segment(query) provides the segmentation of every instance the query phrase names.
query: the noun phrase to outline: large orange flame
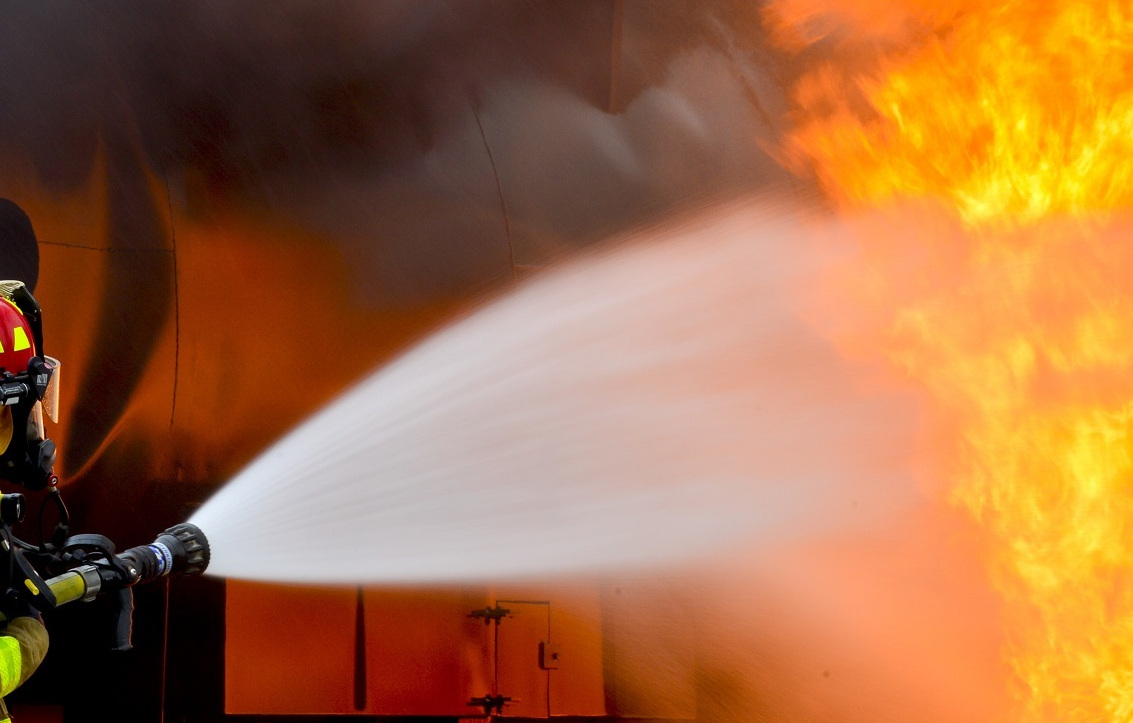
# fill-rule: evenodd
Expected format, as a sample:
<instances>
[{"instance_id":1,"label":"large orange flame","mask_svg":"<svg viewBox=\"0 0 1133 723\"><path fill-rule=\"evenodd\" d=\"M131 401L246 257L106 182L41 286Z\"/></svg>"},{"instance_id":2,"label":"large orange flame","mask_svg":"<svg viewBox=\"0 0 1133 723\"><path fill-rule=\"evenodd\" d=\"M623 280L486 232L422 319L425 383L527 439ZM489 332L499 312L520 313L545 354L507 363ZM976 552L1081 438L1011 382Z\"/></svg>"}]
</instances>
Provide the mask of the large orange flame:
<instances>
[{"instance_id":1,"label":"large orange flame","mask_svg":"<svg viewBox=\"0 0 1133 723\"><path fill-rule=\"evenodd\" d=\"M915 15L926 26L911 49L887 47L878 74L847 79L832 66L806 76L798 88L798 100L807 108L821 100L831 105L828 112L803 124L795 138L797 146L813 162L823 185L840 199L871 204L895 197L926 196L947 199L970 224L1003 220L1032 221L1060 212L1093 212L1128 207L1133 201L1133 177L1127 160L1133 150L1133 99L1127 80L1133 61L1133 6L1104 0L1086 3L1065 0L1038 4L1014 2L964 10L951 17ZM847 89L857 87L865 104L857 104Z\"/></svg>"},{"instance_id":2,"label":"large orange flame","mask_svg":"<svg viewBox=\"0 0 1133 723\"><path fill-rule=\"evenodd\" d=\"M1102 0L931 7L922 3L826 12L812 0L789 0L772 6L775 27L811 53L832 52L835 60L802 75L795 99L800 116L790 150L794 162L812 169L830 196L846 208L891 206L908 199L929 199L945 207L953 221L904 217L897 239L869 239L864 257L880 265L855 271L873 281L868 291L888 309L878 340L896 366L929 389L952 439L949 498L987 530L989 567L1009 611L1007 660L1015 674L1020 720L1133 721L1133 284L1133 264L1121 211L1133 207L1133 5Z\"/></svg>"}]
</instances>

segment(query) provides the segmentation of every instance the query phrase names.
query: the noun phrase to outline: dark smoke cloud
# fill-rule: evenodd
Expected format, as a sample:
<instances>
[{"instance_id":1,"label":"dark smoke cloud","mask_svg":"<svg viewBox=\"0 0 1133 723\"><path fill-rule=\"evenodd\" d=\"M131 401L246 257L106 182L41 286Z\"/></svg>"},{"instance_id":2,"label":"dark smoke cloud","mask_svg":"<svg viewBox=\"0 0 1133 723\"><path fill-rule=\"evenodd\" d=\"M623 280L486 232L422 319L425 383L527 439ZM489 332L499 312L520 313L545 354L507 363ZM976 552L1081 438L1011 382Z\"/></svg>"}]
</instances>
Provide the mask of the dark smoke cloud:
<instances>
[{"instance_id":1,"label":"dark smoke cloud","mask_svg":"<svg viewBox=\"0 0 1133 723\"><path fill-rule=\"evenodd\" d=\"M86 182L100 143L113 136L141 148L146 165L168 178L181 206L206 215L218 201L261 210L314 230L333 232L359 270L359 299L411 301L462 293L507 279L512 262L536 264L638 218L726 187L786 181L764 148L775 145L784 113L782 71L761 44L758 10L747 3L549 2L286 2L201 0L179 4L54 2L5 5L0 37L0 126L5 154L31 155L44 183L61 190Z\"/></svg>"},{"instance_id":2,"label":"dark smoke cloud","mask_svg":"<svg viewBox=\"0 0 1133 723\"><path fill-rule=\"evenodd\" d=\"M101 3L54 0L30 4L0 2L0 181L31 168L36 179L17 178L17 189L39 185L60 197L105 180L105 238L91 241L40 235L40 243L91 251L112 259L88 307L97 309L90 356L70 366L75 393L70 438L61 450L71 470L85 470L121 419L180 304L216 287L213 278L179 279L177 225L247 213L268 218L270 227L310 232L348 271L349 299L360 307L451 307L614 233L720 194L791 181L772 158L786 117L787 70L764 45L759 6L737 0L712 3L596 0L512 2L281 0ZM155 179L171 197L154 197Z\"/></svg>"},{"instance_id":3,"label":"dark smoke cloud","mask_svg":"<svg viewBox=\"0 0 1133 723\"><path fill-rule=\"evenodd\" d=\"M273 227L313 232L325 238L325 253L345 261L352 302L364 307L450 304L504 285L517 276L628 227L719 194L792 181L772 158L786 118L787 68L765 47L759 7L739 0L710 3L595 0L514 2L283 0L100 3L51 0L32 4L0 3L0 174L31 167L46 190L63 195L107 176L105 250L115 251L96 304L99 343L83 367L71 366L76 392L72 439L63 455L76 470L92 459L120 418L177 307L176 223L237 213L268 217ZM154 178L169 187L169 200L152 196ZM41 236L40 243L71 245L76 240ZM196 279L197 287L211 290L212 279Z\"/></svg>"}]
</instances>

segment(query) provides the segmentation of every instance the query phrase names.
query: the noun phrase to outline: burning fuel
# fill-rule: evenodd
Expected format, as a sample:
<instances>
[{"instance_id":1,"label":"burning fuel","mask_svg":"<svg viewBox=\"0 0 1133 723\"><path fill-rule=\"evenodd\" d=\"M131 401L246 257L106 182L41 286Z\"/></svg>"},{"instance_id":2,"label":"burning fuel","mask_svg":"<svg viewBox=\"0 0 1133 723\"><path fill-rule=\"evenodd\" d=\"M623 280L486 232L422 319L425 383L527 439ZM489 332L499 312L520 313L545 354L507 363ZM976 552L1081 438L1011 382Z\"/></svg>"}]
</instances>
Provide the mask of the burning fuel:
<instances>
[{"instance_id":1,"label":"burning fuel","mask_svg":"<svg viewBox=\"0 0 1133 723\"><path fill-rule=\"evenodd\" d=\"M806 46L822 35L834 54L802 76L795 93L800 122L790 149L794 163L812 170L832 198L847 211L886 205L901 222L856 225L862 261L844 270L842 289L869 310L862 327L840 337L847 348L883 350L896 372L921 384L934 400L938 453L925 461L951 501L983 529L987 567L1008 609L1006 657L1011 667L1019 720L1130 720L1133 715L1133 491L1133 273L1127 212L1133 204L1133 94L1127 78L1133 55L1133 8L1116 2L1077 2L871 6L891 13L888 35L871 25L869 44L848 39L870 16L869 10L823 12L811 4L783 1L772 8L781 36Z\"/></svg>"},{"instance_id":2,"label":"burning fuel","mask_svg":"<svg viewBox=\"0 0 1133 723\"><path fill-rule=\"evenodd\" d=\"M895 199L930 198L944 202L971 226L1034 222L1056 214L1095 214L1133 206L1133 181L1127 159L1133 149L1133 96L1128 89L1127 66L1132 59L1133 9L1113 2L1066 2L1042 3L1041 10L1025 4L983 4L965 9L954 3L938 14L888 8L917 30L911 41L904 38L873 48L854 47L855 56L873 50L872 72L861 71L862 61L825 64L803 78L796 90L796 101L807 108L824 107L824 112L805 114L791 146L797 160L809 160L825 189L847 204L872 206Z\"/></svg>"}]
</instances>

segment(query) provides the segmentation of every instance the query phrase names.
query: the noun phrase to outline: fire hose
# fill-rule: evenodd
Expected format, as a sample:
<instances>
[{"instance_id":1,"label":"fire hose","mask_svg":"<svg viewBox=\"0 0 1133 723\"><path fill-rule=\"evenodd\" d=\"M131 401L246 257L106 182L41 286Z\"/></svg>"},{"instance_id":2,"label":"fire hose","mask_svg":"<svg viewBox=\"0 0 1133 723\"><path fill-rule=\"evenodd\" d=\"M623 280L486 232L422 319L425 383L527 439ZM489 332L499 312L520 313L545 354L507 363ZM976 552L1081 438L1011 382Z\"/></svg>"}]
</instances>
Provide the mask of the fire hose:
<instances>
[{"instance_id":1,"label":"fire hose","mask_svg":"<svg viewBox=\"0 0 1133 723\"><path fill-rule=\"evenodd\" d=\"M7 569L0 568L0 577L6 576L6 586L0 606L0 619L8 619L3 611L30 606L42 613L75 601L87 602L110 596L115 606L114 622L115 650L129 650L132 646L133 586L179 575L200 575L207 568L210 558L209 543L199 528L189 523L176 524L161 533L150 543L130 548L116 554L113 542L101 534L83 534L67 537L60 544L31 545L11 535L10 522L22 519L24 502L21 494L0 494L0 552L7 556Z\"/></svg>"}]
</instances>

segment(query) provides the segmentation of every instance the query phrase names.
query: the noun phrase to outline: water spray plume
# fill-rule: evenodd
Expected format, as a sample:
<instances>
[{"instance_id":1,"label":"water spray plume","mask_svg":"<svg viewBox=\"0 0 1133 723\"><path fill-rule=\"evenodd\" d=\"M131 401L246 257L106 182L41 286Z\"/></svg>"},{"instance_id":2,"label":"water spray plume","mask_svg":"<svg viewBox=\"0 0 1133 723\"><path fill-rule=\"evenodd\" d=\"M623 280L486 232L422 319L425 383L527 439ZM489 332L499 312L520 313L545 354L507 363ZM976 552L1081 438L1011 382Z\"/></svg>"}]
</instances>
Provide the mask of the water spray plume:
<instances>
[{"instance_id":1,"label":"water spray plume","mask_svg":"<svg viewBox=\"0 0 1133 723\"><path fill-rule=\"evenodd\" d=\"M799 127L792 144L798 162L812 168L832 197L849 210L885 206L897 217L859 234L863 261L845 270L874 310L875 327L860 331L859 347L883 351L900 374L921 384L935 398L936 424L943 432L937 474L949 480L951 501L984 527L986 561L1008 609L1006 656L1013 670L1018 719L1073 721L1133 719L1133 559L1128 532L1133 526L1133 325L1128 209L1133 203L1133 93L1126 78L1133 58L1133 10L1111 1L956 5L946 17L910 10L903 35L852 48L857 61L816 67L798 85ZM782 28L815 26L812 20L791 15L793 3L774 4ZM861 89L853 102L844 101L847 86ZM854 19L831 11L850 30ZM928 203L945 212L923 213Z\"/></svg>"},{"instance_id":2,"label":"water spray plume","mask_svg":"<svg viewBox=\"0 0 1133 723\"><path fill-rule=\"evenodd\" d=\"M907 399L855 391L855 373L793 311L791 288L813 270L804 261L801 227L793 212L762 202L706 216L688 225L654 230L533 281L431 338L359 384L264 453L208 501L191 520L210 536L213 575L268 580L329 583L444 582L569 574L685 561L751 539L774 541L858 525L915 499L904 465L910 425Z\"/></svg>"}]
</instances>

